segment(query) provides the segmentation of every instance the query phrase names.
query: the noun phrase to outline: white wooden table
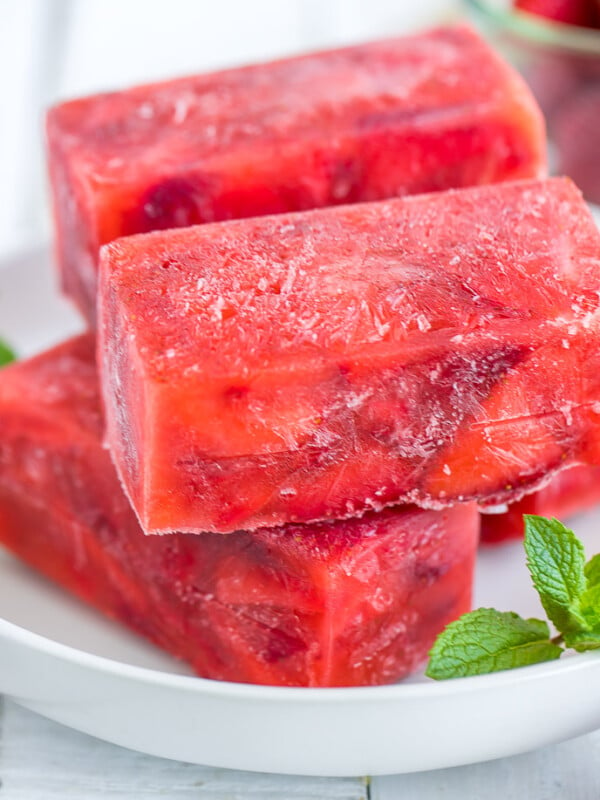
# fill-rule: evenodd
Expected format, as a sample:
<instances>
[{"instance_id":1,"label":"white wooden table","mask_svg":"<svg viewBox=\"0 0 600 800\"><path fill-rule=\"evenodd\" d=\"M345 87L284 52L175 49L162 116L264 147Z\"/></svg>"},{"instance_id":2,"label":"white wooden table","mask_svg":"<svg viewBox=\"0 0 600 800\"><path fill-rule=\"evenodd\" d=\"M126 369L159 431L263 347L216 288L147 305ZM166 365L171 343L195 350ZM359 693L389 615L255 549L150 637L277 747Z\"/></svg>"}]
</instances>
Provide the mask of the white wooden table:
<instances>
[{"instance_id":1,"label":"white wooden table","mask_svg":"<svg viewBox=\"0 0 600 800\"><path fill-rule=\"evenodd\" d=\"M600 798L600 732L530 754L478 765L411 775L373 778L315 778L268 775L224 770L159 759L122 749L68 729L25 710L5 699L0 707L0 799L5 800L57 800L61 798L129 800L148 800L152 798L218 800L435 800L595 800Z\"/></svg>"}]
</instances>

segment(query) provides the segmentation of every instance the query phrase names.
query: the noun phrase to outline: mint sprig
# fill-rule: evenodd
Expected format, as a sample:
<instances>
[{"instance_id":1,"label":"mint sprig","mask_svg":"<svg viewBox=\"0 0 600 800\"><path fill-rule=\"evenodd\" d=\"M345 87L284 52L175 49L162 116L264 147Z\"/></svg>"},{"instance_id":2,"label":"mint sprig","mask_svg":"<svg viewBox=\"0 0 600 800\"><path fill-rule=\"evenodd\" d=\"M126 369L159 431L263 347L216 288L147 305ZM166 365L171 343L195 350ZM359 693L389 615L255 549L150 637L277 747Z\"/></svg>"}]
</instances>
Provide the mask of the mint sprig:
<instances>
[{"instance_id":1,"label":"mint sprig","mask_svg":"<svg viewBox=\"0 0 600 800\"><path fill-rule=\"evenodd\" d=\"M429 677L439 680L485 674L558 659L568 647L580 652L600 648L600 554L585 562L584 548L573 532L557 520L525 514L525 547L528 568L546 614L559 633L552 637L547 622L537 619L525 619L513 612L503 612L492 609L480 609L467 613L451 624L439 635L430 653L430 659L426 672Z\"/></svg>"},{"instance_id":2,"label":"mint sprig","mask_svg":"<svg viewBox=\"0 0 600 800\"><path fill-rule=\"evenodd\" d=\"M480 608L451 623L437 640L431 652L427 675L437 680L483 674L559 658L563 649L551 641L548 625L539 619L525 619L512 612L501 612L494 609Z\"/></svg>"},{"instance_id":3,"label":"mint sprig","mask_svg":"<svg viewBox=\"0 0 600 800\"><path fill-rule=\"evenodd\" d=\"M16 360L16 355L12 348L5 342L0 338L0 368Z\"/></svg>"}]
</instances>

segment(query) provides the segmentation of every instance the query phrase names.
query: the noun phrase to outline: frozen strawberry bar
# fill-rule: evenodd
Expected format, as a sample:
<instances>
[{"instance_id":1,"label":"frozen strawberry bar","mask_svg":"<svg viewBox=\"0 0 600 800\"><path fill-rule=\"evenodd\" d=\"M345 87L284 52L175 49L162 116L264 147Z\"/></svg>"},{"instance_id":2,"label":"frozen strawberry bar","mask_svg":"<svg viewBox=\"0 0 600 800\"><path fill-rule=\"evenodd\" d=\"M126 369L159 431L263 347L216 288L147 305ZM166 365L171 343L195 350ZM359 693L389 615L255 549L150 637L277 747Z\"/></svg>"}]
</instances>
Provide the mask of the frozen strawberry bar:
<instances>
[{"instance_id":1,"label":"frozen strawberry bar","mask_svg":"<svg viewBox=\"0 0 600 800\"><path fill-rule=\"evenodd\" d=\"M408 508L367 515L359 520L222 535L145 537L121 489L108 455L101 445L102 422L91 337L75 339L30 361L3 370L0 385L0 541L35 568L85 600L191 664L204 677L259 683L320 686L388 683L402 677L422 662L437 633L452 619L469 609L473 563L479 524L473 504L439 512Z\"/></svg>"},{"instance_id":2,"label":"frozen strawberry bar","mask_svg":"<svg viewBox=\"0 0 600 800\"><path fill-rule=\"evenodd\" d=\"M90 322L95 319L98 246L123 235L228 219L262 215L540 175L545 165L542 115L522 80L467 27L448 27L417 35L109 93L61 104L49 112L47 130L57 236L57 250L64 289L76 301Z\"/></svg>"},{"instance_id":3,"label":"frozen strawberry bar","mask_svg":"<svg viewBox=\"0 0 600 800\"><path fill-rule=\"evenodd\" d=\"M503 542L522 538L524 533L523 514L532 514L557 518L563 521L573 515L592 508L600 503L600 467L596 466L579 465L564 470L554 477L547 486L525 497L520 501L503 508L495 509L496 513L487 513L482 515L481 528L481 541L485 544L498 544Z\"/></svg>"},{"instance_id":4,"label":"frozen strawberry bar","mask_svg":"<svg viewBox=\"0 0 600 800\"><path fill-rule=\"evenodd\" d=\"M107 439L124 486L147 533L220 531L351 516L401 501L434 507L473 498L491 504L517 500L579 453L583 430L590 429L588 447L594 448L600 396L600 235L577 189L565 178L485 187L133 236L106 246L102 254L100 300L100 366L107 412Z\"/></svg>"}]
</instances>

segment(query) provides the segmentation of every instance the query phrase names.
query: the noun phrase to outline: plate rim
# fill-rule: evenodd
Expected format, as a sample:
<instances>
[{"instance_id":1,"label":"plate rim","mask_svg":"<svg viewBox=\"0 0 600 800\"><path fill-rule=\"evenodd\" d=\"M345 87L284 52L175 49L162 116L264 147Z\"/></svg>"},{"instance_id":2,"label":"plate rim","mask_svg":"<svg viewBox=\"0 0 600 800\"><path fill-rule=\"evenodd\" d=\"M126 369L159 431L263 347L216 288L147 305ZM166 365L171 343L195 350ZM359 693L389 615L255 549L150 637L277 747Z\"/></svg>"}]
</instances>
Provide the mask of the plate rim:
<instances>
[{"instance_id":1,"label":"plate rim","mask_svg":"<svg viewBox=\"0 0 600 800\"><path fill-rule=\"evenodd\" d=\"M190 675L182 675L148 667L131 664L74 647L34 632L0 617L0 639L7 638L18 644L88 670L105 673L116 677L195 694L202 694L254 701L258 700L272 703L287 702L304 702L309 699L328 704L382 701L413 701L417 699L468 694L544 679L551 679L557 674L580 671L596 665L600 660L600 650L574 654L551 661L488 674L438 681L426 681L422 683L402 683L373 686L345 687L307 687L266 685L217 680Z\"/></svg>"}]
</instances>

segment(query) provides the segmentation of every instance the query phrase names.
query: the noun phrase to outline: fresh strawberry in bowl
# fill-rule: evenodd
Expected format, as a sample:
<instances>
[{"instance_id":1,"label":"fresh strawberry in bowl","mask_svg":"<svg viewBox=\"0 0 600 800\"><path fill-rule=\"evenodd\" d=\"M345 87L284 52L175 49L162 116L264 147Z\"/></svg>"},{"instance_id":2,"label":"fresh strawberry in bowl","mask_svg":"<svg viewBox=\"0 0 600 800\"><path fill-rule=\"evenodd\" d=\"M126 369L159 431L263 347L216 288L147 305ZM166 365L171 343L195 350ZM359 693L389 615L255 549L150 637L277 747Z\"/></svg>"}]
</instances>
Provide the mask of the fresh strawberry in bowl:
<instances>
[{"instance_id":1,"label":"fresh strawberry in bowl","mask_svg":"<svg viewBox=\"0 0 600 800\"><path fill-rule=\"evenodd\" d=\"M600 20L600 14L597 0L515 0L514 6L517 10L533 14L555 22L584 27L596 27Z\"/></svg>"}]
</instances>

